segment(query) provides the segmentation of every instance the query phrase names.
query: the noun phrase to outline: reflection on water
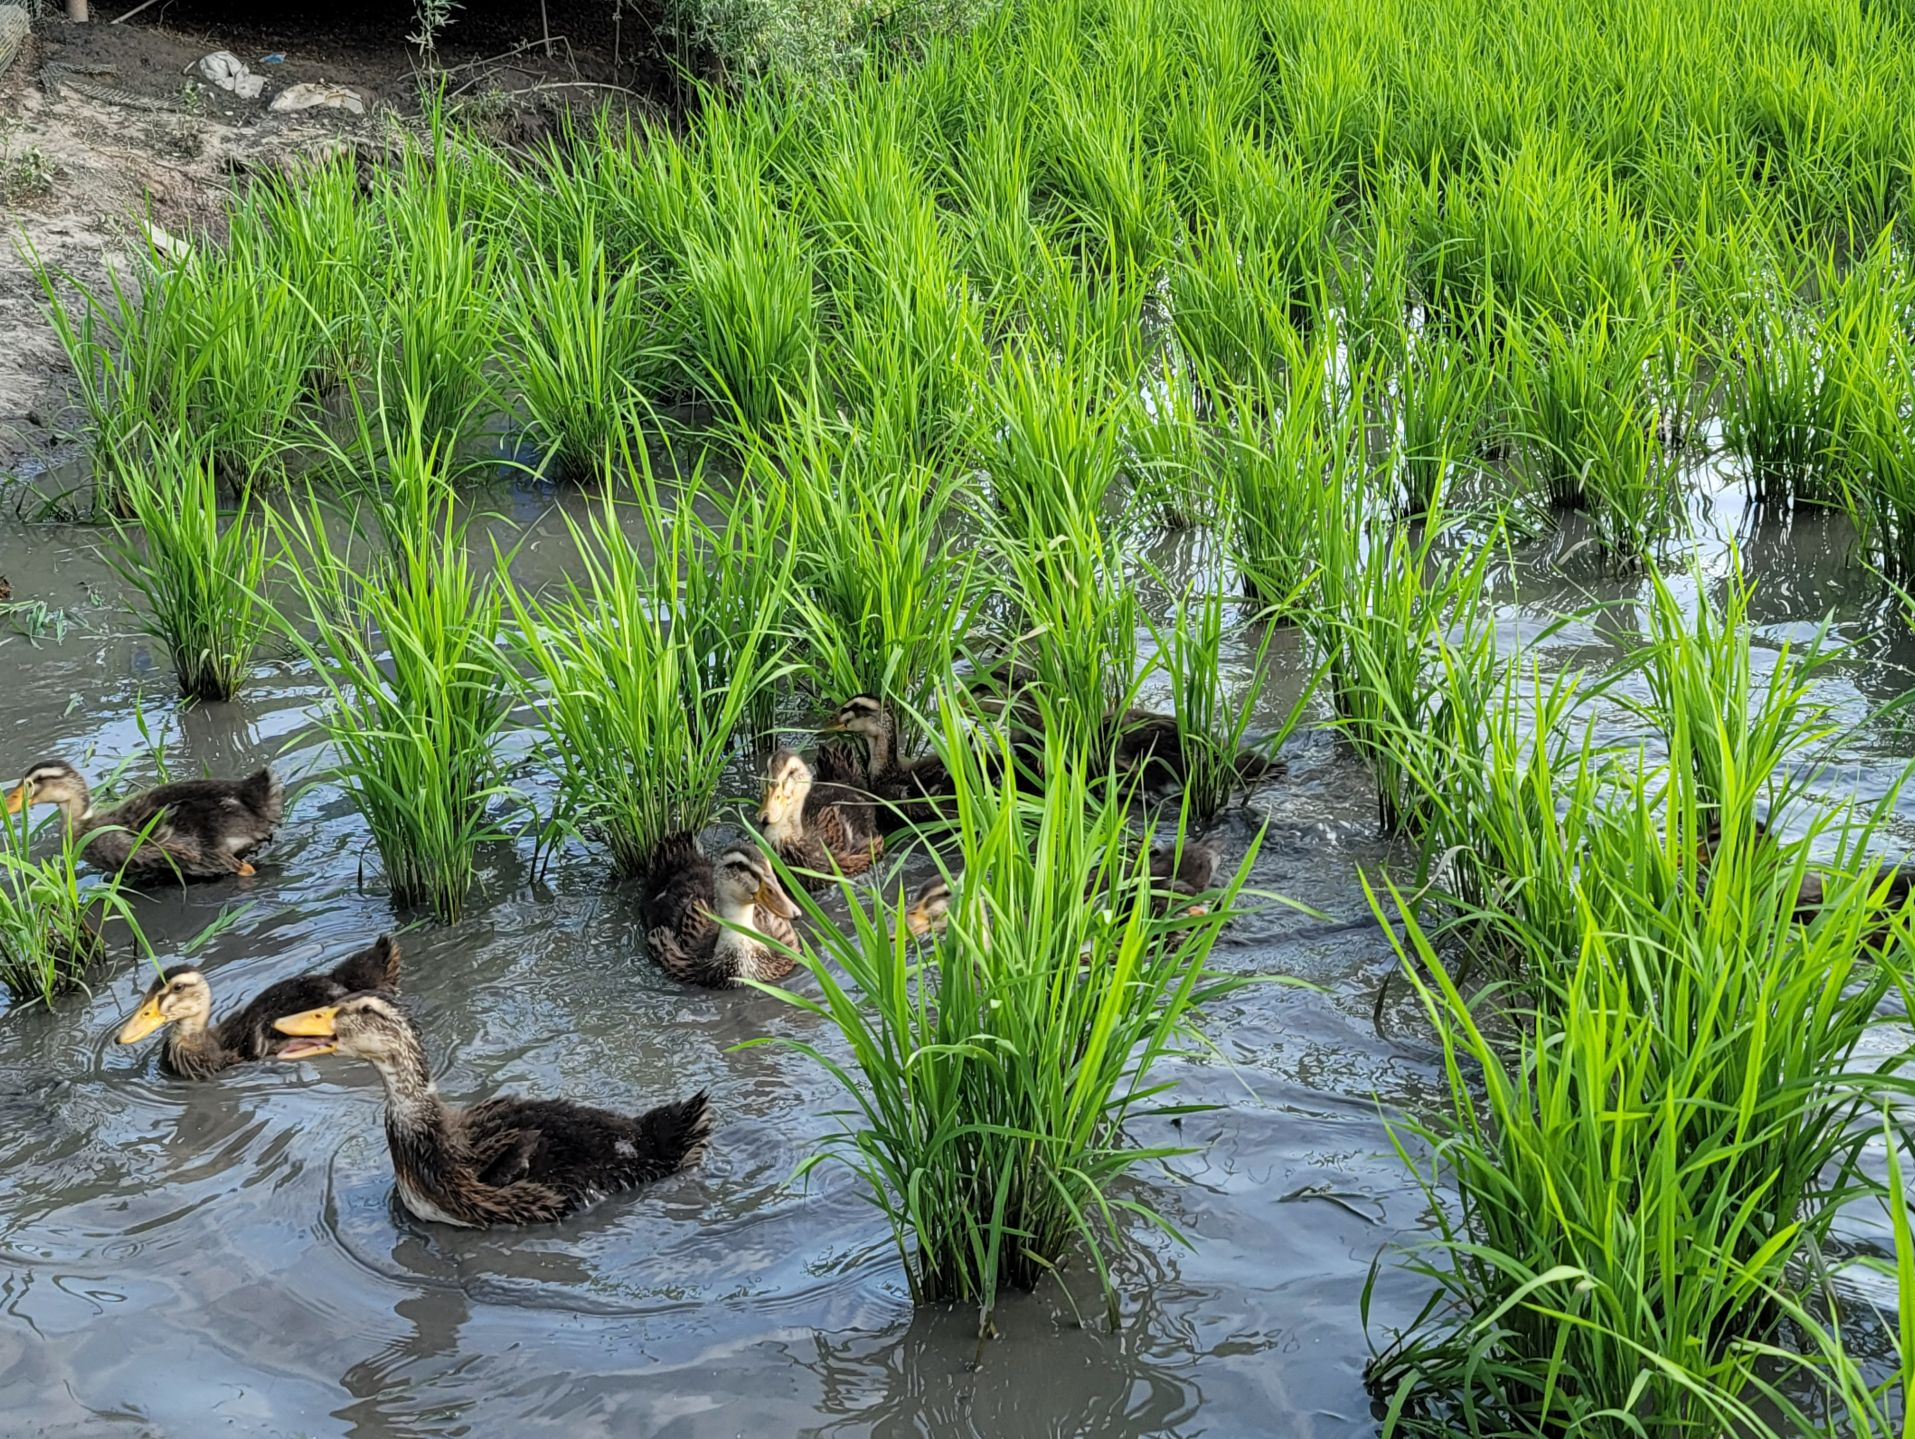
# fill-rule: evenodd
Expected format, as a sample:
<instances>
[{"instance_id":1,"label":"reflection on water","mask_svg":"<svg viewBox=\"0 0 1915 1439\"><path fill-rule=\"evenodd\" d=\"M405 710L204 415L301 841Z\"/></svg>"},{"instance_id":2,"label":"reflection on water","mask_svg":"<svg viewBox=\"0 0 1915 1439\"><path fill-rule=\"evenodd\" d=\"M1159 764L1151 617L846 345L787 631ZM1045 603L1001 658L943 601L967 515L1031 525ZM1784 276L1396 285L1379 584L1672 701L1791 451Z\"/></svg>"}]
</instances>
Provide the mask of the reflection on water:
<instances>
[{"instance_id":1,"label":"reflection on water","mask_svg":"<svg viewBox=\"0 0 1915 1439\"><path fill-rule=\"evenodd\" d=\"M1334 739L1306 730L1291 740L1289 777L1213 828L1227 856L1269 822L1252 887L1305 900L1329 921L1274 905L1227 932L1218 961L1240 973L1307 981L1252 986L1216 1005L1204 1024L1212 1051L1175 1063L1185 1098L1215 1106L1182 1121L1139 1120L1139 1138L1195 1151L1133 1180L1192 1243L1141 1230L1118 1267L1123 1323L1109 1333L1088 1271L1003 1303L996 1338L980 1348L970 1312L913 1312L880 1220L841 1169L783 1183L843 1101L806 1061L777 1048L732 1048L767 1033L831 1044L815 1020L753 994L686 993L643 959L640 914L586 851L569 851L536 883L522 849L495 847L466 920L405 933L405 986L449 1098L466 1101L505 1089L632 1108L709 1086L722 1121L705 1168L543 1230L475 1234L420 1225L394 1203L373 1072L349 1064L248 1069L217 1085L180 1084L110 1037L146 980L125 966L59 1007L0 1016L0 1367L9 1435L178 1434L218 1428L258 1436L729 1435L1373 1435L1356 1302L1380 1245L1421 1233L1421 1200L1390 1153L1383 1112L1438 1103L1437 1075L1408 1002L1374 1013L1391 954L1369 929L1356 867L1385 861L1368 782ZM271 759L296 779L324 773L310 676L270 660L242 704L179 710L159 687L167 673L103 598L118 594L86 530L15 529L6 567L17 591L86 614L92 628L8 657L27 676L0 717L0 770L55 752L109 762L142 746L137 713L163 726L173 772L237 772ZM222 1009L414 919L387 904L344 796L320 782L302 792L258 880L146 896L139 913L164 960L230 906L247 908L200 956ZM1853 721L1906 690L1915 644L1874 580L1851 564L1852 537L1839 517L1748 518L1736 493L1700 487L1693 507L1705 586L1725 583L1732 537L1761 583L1754 610L1765 650L1805 640L1826 615L1855 650L1826 673L1823 694ZM1498 582L1498 627L1507 642L1534 638L1556 610L1596 599L1609 607L1548 640L1545 663L1607 665L1638 628L1642 579L1600 574L1569 530L1530 549ZM1892 725L1859 734L1842 779L1865 798L1886 793L1911 746ZM550 578L563 559L552 496L520 494L517 520L538 530L519 554L526 579ZM1294 634L1277 637L1261 724L1280 722L1305 662ZM1215 578L1215 551L1187 533L1149 551L1174 583ZM1381 1328L1407 1321L1422 1295L1386 1269L1373 1304ZM1247 637L1226 658L1241 673L1255 653ZM1862 1229L1844 1240L1880 1250L1884 1236Z\"/></svg>"}]
</instances>

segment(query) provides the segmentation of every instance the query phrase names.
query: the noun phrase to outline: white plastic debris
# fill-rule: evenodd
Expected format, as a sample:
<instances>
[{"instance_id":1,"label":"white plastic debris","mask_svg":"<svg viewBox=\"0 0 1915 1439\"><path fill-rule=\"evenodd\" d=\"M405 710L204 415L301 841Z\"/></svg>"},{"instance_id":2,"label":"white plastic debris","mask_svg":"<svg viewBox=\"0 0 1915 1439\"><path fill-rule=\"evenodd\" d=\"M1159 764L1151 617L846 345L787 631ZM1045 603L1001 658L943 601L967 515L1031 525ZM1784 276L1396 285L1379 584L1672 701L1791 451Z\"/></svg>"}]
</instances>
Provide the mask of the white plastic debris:
<instances>
[{"instance_id":1,"label":"white plastic debris","mask_svg":"<svg viewBox=\"0 0 1915 1439\"><path fill-rule=\"evenodd\" d=\"M242 99L255 99L261 94L265 83L264 78L250 71L246 64L229 51L218 51L202 57L198 63L199 74L208 82L232 92Z\"/></svg>"},{"instance_id":2,"label":"white plastic debris","mask_svg":"<svg viewBox=\"0 0 1915 1439\"><path fill-rule=\"evenodd\" d=\"M286 112L325 107L343 109L354 115L364 115L365 102L352 90L340 86L301 82L288 87L272 100L270 108L276 112Z\"/></svg>"}]
</instances>

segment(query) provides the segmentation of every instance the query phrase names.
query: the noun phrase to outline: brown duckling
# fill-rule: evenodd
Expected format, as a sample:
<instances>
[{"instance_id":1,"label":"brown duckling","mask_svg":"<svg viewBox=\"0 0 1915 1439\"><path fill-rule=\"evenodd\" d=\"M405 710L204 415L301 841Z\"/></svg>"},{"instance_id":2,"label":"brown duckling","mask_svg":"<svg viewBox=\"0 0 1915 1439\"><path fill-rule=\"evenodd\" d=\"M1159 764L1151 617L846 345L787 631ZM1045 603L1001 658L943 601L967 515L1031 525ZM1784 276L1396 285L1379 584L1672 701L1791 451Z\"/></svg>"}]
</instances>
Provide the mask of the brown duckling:
<instances>
[{"instance_id":1,"label":"brown duckling","mask_svg":"<svg viewBox=\"0 0 1915 1439\"><path fill-rule=\"evenodd\" d=\"M287 1041L272 1028L274 1020L288 1013L321 1005L361 991L396 991L399 983L400 948L390 935L385 935L331 969L275 983L215 1025L211 1024L212 996L208 980L195 965L171 967L150 985L139 1007L118 1032L117 1043L134 1044L161 1028L169 1026L161 1052L161 1065L173 1074L192 1079L205 1079L235 1065L274 1058Z\"/></svg>"},{"instance_id":2,"label":"brown duckling","mask_svg":"<svg viewBox=\"0 0 1915 1439\"><path fill-rule=\"evenodd\" d=\"M407 1210L422 1220L472 1228L556 1221L599 1199L667 1176L699 1161L712 1125L708 1097L702 1092L632 1117L559 1099L494 1098L464 1109L447 1104L435 1091L419 1030L392 997L360 993L276 1021L276 1029L289 1037L276 1057L293 1060L337 1053L366 1060L378 1070L386 1090L386 1131L399 1195Z\"/></svg>"},{"instance_id":3,"label":"brown duckling","mask_svg":"<svg viewBox=\"0 0 1915 1439\"><path fill-rule=\"evenodd\" d=\"M1146 790L1160 793L1180 789L1187 781L1190 764L1181 729L1173 716L1131 707L1110 724L1109 733L1113 763L1119 773L1139 775ZM1240 750L1232 761L1238 784L1246 788L1283 773L1281 763L1250 749Z\"/></svg>"},{"instance_id":4,"label":"brown duckling","mask_svg":"<svg viewBox=\"0 0 1915 1439\"><path fill-rule=\"evenodd\" d=\"M786 864L798 872L808 888L830 887L835 872L850 876L866 872L883 852L883 837L877 826L872 800L845 785L819 782L810 766L795 752L781 748L769 758L759 821L768 840Z\"/></svg>"},{"instance_id":5,"label":"brown duckling","mask_svg":"<svg viewBox=\"0 0 1915 1439\"><path fill-rule=\"evenodd\" d=\"M784 893L764 856L751 847L734 846L723 852L715 863L705 856L691 833L669 836L657 849L647 878L648 952L667 973L685 982L709 988L727 987L743 976L769 983L785 978L795 966L791 956L773 944L795 948L796 936L791 923L798 909Z\"/></svg>"},{"instance_id":6,"label":"brown duckling","mask_svg":"<svg viewBox=\"0 0 1915 1439\"><path fill-rule=\"evenodd\" d=\"M1871 886L1885 884L1884 892L1873 916L1875 922L1864 935L1864 942L1875 949L1885 945L1890 935L1890 918L1906 904L1915 885L1915 875L1900 867L1885 867L1868 878ZM1831 875L1827 870L1811 865L1805 866L1795 896L1792 917L1797 923L1808 924L1816 918L1826 904ZM1706 880L1716 849L1721 845L1722 827L1720 815L1710 815L1696 852L1698 886ZM1755 852L1772 856L1777 864L1788 863L1783 851L1789 841L1778 841L1762 819L1750 819L1750 836Z\"/></svg>"},{"instance_id":7,"label":"brown duckling","mask_svg":"<svg viewBox=\"0 0 1915 1439\"><path fill-rule=\"evenodd\" d=\"M897 752L896 720L878 697L867 693L854 696L839 709L822 734L853 733L866 743L869 758L863 787L905 824L924 824L936 821L942 813L941 798L950 794L949 772L941 759L934 755L906 761Z\"/></svg>"},{"instance_id":8,"label":"brown duckling","mask_svg":"<svg viewBox=\"0 0 1915 1439\"><path fill-rule=\"evenodd\" d=\"M54 759L35 764L7 795L7 812L18 813L25 805L54 804L62 810L70 833L85 837L85 856L103 869L169 873L181 879L255 874L248 857L272 837L284 810L282 785L268 767L240 780L199 779L169 783L135 795L103 813L94 809L86 780L69 764Z\"/></svg>"}]
</instances>

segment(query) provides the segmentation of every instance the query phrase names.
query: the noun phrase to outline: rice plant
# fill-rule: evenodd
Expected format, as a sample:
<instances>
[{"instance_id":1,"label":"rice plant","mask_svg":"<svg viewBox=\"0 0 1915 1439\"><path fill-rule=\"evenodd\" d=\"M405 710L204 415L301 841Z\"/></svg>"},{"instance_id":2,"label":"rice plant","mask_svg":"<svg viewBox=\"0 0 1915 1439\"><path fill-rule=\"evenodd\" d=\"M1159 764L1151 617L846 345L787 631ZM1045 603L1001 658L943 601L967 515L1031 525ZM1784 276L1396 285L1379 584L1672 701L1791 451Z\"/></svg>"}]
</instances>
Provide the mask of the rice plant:
<instances>
[{"instance_id":1,"label":"rice plant","mask_svg":"<svg viewBox=\"0 0 1915 1439\"><path fill-rule=\"evenodd\" d=\"M1474 452L1485 423L1485 407L1495 378L1492 368L1474 355L1464 341L1445 335L1420 335L1398 377L1396 412L1401 477L1407 514L1425 515L1437 500L1451 465Z\"/></svg>"},{"instance_id":2,"label":"rice plant","mask_svg":"<svg viewBox=\"0 0 1915 1439\"><path fill-rule=\"evenodd\" d=\"M1649 380L1658 337L1651 327L1598 313L1571 329L1549 320L1517 347L1515 384L1520 400L1527 467L1535 487L1554 507L1585 510L1606 553L1619 562L1635 562L1663 535L1676 514L1676 463L1665 447Z\"/></svg>"},{"instance_id":3,"label":"rice plant","mask_svg":"<svg viewBox=\"0 0 1915 1439\"><path fill-rule=\"evenodd\" d=\"M643 306L648 276L640 264L625 263L614 274L611 260L589 222L576 239L576 251L556 260L535 253L503 283L501 301L506 313L503 382L511 399L521 408L530 438L545 451L547 472L552 478L579 481L592 477L617 448L621 426L628 422L632 395L658 388L652 372L662 367L662 357Z\"/></svg>"},{"instance_id":4,"label":"rice plant","mask_svg":"<svg viewBox=\"0 0 1915 1439\"><path fill-rule=\"evenodd\" d=\"M1742 324L1727 375L1723 405L1723 437L1727 447L1744 462L1747 486L1757 501L1776 503L1833 498L1835 490L1829 474L1833 466L1831 396L1825 384L1822 348L1815 333L1799 319L1766 308Z\"/></svg>"},{"instance_id":5,"label":"rice plant","mask_svg":"<svg viewBox=\"0 0 1915 1439\"><path fill-rule=\"evenodd\" d=\"M641 507L649 544L642 550L621 525L619 500L608 492L583 523L566 516L577 560L558 594L548 599L506 591L514 623L509 641L527 678L527 696L555 744L560 781L559 820L609 850L617 874L641 873L658 842L673 831L702 829L714 813L735 734L762 688L782 671L767 613L740 615L729 674L713 676L681 600L680 575L690 564L702 563L698 528L676 521L653 502Z\"/></svg>"},{"instance_id":6,"label":"rice plant","mask_svg":"<svg viewBox=\"0 0 1915 1439\"><path fill-rule=\"evenodd\" d=\"M356 506L342 538L335 538L318 500L281 516L286 573L304 605L312 636L290 623L287 631L320 675L327 696L319 720L334 750L334 773L366 821L395 901L428 906L443 922L457 919L473 882L480 845L503 836L498 810L515 796L498 771L497 749L509 711L509 691L499 651L503 603L498 582L478 567L468 542L469 523L435 449L425 438L431 410L417 398L407 405L409 444L389 454L382 489L388 493L375 538Z\"/></svg>"},{"instance_id":7,"label":"rice plant","mask_svg":"<svg viewBox=\"0 0 1915 1439\"><path fill-rule=\"evenodd\" d=\"M1752 826L1754 803L1777 786L1772 766L1738 739L1695 735L1732 758L1730 791L1705 799L1689 760L1625 759L1569 772L1570 807L1589 817L1550 868L1570 887L1577 924L1573 945L1530 968L1525 1022L1505 1031L1485 1021L1477 997L1458 989L1402 895L1376 896L1377 913L1403 918L1402 966L1443 1046L1449 1114L1397 1122L1398 1148L1430 1198L1437 1234L1406 1261L1435 1291L1423 1314L1372 1363L1371 1383L1390 1406L1393 1433L1452 1433L1465 1412L1481 1433L1542 1433L1605 1425L1620 1407L1662 1431L1823 1432L1802 1397L1868 1386L1826 1328L1810 1268L1852 1198L1870 1191L1860 1163L1870 1116L1906 1089L1911 1047L1882 1007L1911 999L1902 965L1870 963L1866 938L1880 923L1885 884L1865 880L1828 889L1808 924L1798 923L1806 844L1781 853ZM1706 851L1697 848L1702 816L1717 805L1724 824ZM1531 931L1512 914L1505 931L1525 944Z\"/></svg>"},{"instance_id":8,"label":"rice plant","mask_svg":"<svg viewBox=\"0 0 1915 1439\"><path fill-rule=\"evenodd\" d=\"M939 749L951 767L956 849L963 861L945 934L926 949L912 941L899 903L850 895L850 924L834 922L807 896L811 940L801 958L819 986L819 997L770 990L830 1025L850 1048L849 1064L800 1039L771 1040L807 1054L843 1086L848 1103L836 1128L798 1170L842 1162L859 1176L890 1229L915 1302L974 1304L985 1326L1000 1295L1086 1257L1099 1275L1113 1325L1119 1304L1111 1264L1129 1217L1168 1227L1140 1192L1112 1189L1121 1174L1179 1150L1133 1144L1122 1127L1131 1114L1186 1111L1152 1073L1160 1058L1177 1051L1199 1006L1237 983L1206 971L1206 959L1254 857L1255 844L1205 915L1155 919L1124 805L1049 726L1043 797L1021 796L1006 753L980 754L957 720L959 705L946 696Z\"/></svg>"},{"instance_id":9,"label":"rice plant","mask_svg":"<svg viewBox=\"0 0 1915 1439\"><path fill-rule=\"evenodd\" d=\"M1275 631L1264 625L1233 697L1229 691L1223 663L1226 599L1220 592L1185 590L1164 626L1147 620L1155 645L1154 664L1163 671L1171 686L1172 708L1181 748L1182 790L1186 815L1204 822L1223 808L1235 794L1267 773L1279 748L1300 721L1314 693L1314 680L1301 686L1287 715L1275 732L1258 737L1254 748L1245 744L1261 693L1266 662Z\"/></svg>"},{"instance_id":10,"label":"rice plant","mask_svg":"<svg viewBox=\"0 0 1915 1439\"><path fill-rule=\"evenodd\" d=\"M960 476L914 459L913 446L884 432L857 432L799 415L779 432L776 448L757 447L748 474L762 494L787 497L793 513L797 630L804 636L812 688L835 703L858 692L883 695L901 715L926 713L934 687L946 677L976 615L980 573L974 545L963 537Z\"/></svg>"},{"instance_id":11,"label":"rice plant","mask_svg":"<svg viewBox=\"0 0 1915 1439\"><path fill-rule=\"evenodd\" d=\"M16 1002L52 1004L58 997L82 986L86 972L103 959L108 949L103 932L109 924L124 924L138 952L146 951L146 941L119 876L83 877L80 868L85 836L75 836L63 820L52 820L61 837L55 851L36 861L29 852L35 828L26 810L0 815L0 981Z\"/></svg>"},{"instance_id":12,"label":"rice plant","mask_svg":"<svg viewBox=\"0 0 1915 1439\"><path fill-rule=\"evenodd\" d=\"M140 600L141 626L167 649L183 696L211 701L227 700L238 690L250 670L254 652L270 617L262 588L267 568L265 530L254 515L249 487L244 487L234 512L222 517L215 466L208 451L175 434L156 443L150 464L126 469L121 477L121 500L130 524L118 521L116 571Z\"/></svg>"}]
</instances>

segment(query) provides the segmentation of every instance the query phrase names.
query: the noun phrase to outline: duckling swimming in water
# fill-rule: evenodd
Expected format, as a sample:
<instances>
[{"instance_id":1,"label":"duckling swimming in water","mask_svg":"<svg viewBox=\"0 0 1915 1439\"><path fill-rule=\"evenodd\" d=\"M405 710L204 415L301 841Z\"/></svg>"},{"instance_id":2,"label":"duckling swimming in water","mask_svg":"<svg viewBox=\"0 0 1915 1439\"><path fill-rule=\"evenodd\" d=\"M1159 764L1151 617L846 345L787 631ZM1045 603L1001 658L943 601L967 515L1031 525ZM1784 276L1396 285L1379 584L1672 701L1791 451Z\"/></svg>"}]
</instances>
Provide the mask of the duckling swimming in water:
<instances>
[{"instance_id":1,"label":"duckling swimming in water","mask_svg":"<svg viewBox=\"0 0 1915 1439\"><path fill-rule=\"evenodd\" d=\"M173 1074L190 1079L206 1079L231 1066L274 1058L288 1041L272 1027L276 1018L364 991L397 991L401 953L391 935L382 937L328 971L309 974L275 983L217 1024L211 1024L212 992L205 975L192 964L169 968L150 985L139 1007L117 1033L118 1044L135 1044L163 1026L168 1029L161 1051L161 1065Z\"/></svg>"},{"instance_id":2,"label":"duckling swimming in water","mask_svg":"<svg viewBox=\"0 0 1915 1439\"><path fill-rule=\"evenodd\" d=\"M6 797L10 815L32 805L53 804L61 808L70 833L85 839L84 856L103 869L169 873L182 879L255 874L248 857L271 838L284 812L283 789L269 767L240 780L201 779L169 783L134 795L105 812L94 810L89 785L72 765L50 759L32 766Z\"/></svg>"},{"instance_id":3,"label":"duckling swimming in water","mask_svg":"<svg viewBox=\"0 0 1915 1439\"><path fill-rule=\"evenodd\" d=\"M378 994L360 994L276 1020L275 1028L286 1038L276 1057L288 1061L336 1053L365 1060L379 1071L387 1099L385 1127L399 1195L408 1212L425 1221L467 1227L530 1224L562 1219L600 1198L654 1181L698 1162L707 1143L713 1116L705 1092L630 1116L559 1099L494 1098L464 1109L448 1104L436 1093L419 1030L393 998Z\"/></svg>"}]
</instances>

